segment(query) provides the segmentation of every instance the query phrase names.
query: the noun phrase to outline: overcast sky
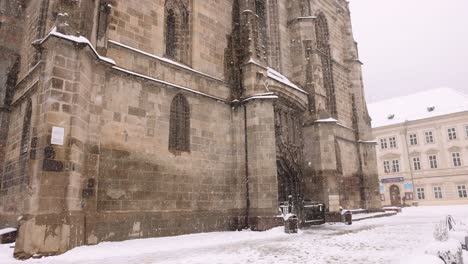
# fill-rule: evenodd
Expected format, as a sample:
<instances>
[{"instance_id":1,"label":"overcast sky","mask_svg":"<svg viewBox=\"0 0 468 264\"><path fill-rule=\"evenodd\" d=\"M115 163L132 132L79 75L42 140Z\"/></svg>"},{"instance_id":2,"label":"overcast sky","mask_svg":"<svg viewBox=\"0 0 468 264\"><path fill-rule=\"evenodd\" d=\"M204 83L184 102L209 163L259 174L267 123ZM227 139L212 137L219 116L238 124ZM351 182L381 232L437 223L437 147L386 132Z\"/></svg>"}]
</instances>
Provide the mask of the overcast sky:
<instances>
[{"instance_id":1,"label":"overcast sky","mask_svg":"<svg viewBox=\"0 0 468 264\"><path fill-rule=\"evenodd\" d=\"M350 0L355 39L359 43L360 59L364 63L363 72L368 102L373 102L383 99L429 89L443 87L450 87L468 93L468 0Z\"/></svg>"}]
</instances>

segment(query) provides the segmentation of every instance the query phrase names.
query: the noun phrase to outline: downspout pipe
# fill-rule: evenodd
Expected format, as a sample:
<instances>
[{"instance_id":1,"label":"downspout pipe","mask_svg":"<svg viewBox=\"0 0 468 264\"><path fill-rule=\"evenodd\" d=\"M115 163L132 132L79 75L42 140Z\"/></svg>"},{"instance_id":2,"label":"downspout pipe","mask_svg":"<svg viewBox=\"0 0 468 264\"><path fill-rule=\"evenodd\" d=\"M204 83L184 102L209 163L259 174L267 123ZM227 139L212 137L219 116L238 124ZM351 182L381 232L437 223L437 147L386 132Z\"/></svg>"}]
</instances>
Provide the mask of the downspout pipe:
<instances>
[{"instance_id":1,"label":"downspout pipe","mask_svg":"<svg viewBox=\"0 0 468 264\"><path fill-rule=\"evenodd\" d=\"M249 177L249 163L248 165L249 158L248 145L247 124L247 107L245 103L243 103L244 117L244 137L245 159L245 170L246 192L246 201L245 222L245 229L248 229L250 226L250 198Z\"/></svg>"},{"instance_id":2,"label":"downspout pipe","mask_svg":"<svg viewBox=\"0 0 468 264\"><path fill-rule=\"evenodd\" d=\"M407 155L408 167L409 165L411 179L412 185L413 201L416 199L415 190L414 175L413 164L412 164L409 150L408 139L408 121L405 121L404 124L404 131L405 149Z\"/></svg>"}]
</instances>

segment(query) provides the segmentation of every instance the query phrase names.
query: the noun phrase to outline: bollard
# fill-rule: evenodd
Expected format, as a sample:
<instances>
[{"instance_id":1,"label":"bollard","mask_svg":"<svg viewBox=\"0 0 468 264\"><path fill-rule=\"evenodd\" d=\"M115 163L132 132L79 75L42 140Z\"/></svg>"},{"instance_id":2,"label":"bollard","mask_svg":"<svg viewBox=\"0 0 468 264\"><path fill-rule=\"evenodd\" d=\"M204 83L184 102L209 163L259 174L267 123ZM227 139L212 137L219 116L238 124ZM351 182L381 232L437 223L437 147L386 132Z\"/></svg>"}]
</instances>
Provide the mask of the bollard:
<instances>
[{"instance_id":1,"label":"bollard","mask_svg":"<svg viewBox=\"0 0 468 264\"><path fill-rule=\"evenodd\" d=\"M289 234L298 233L298 218L296 215L290 214L286 216L284 224L285 228L285 233Z\"/></svg>"}]
</instances>

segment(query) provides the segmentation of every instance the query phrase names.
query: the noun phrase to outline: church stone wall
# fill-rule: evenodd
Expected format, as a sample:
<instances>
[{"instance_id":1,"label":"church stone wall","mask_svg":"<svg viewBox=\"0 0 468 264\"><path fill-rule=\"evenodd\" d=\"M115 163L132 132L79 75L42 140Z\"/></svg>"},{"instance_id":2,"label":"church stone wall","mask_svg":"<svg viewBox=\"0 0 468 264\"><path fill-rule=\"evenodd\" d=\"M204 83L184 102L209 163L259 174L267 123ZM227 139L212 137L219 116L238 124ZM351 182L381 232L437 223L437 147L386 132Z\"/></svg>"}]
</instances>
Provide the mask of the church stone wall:
<instances>
[{"instance_id":1,"label":"church stone wall","mask_svg":"<svg viewBox=\"0 0 468 264\"><path fill-rule=\"evenodd\" d=\"M256 230L264 230L282 223L278 215L278 145L276 133L275 105L285 103L294 110L295 120L303 138L293 146L297 160L293 156L295 176L283 173L282 177L295 177L293 182L302 184L296 197L324 202L331 213L339 212L340 206L375 208L379 206L373 145L366 141L371 138L356 48L352 36L346 2L341 0L315 1L271 1L268 20L256 14L256 1L180 0L168 1L172 5L187 7L188 20L179 20L191 31L180 38L185 41L176 57L166 54L166 1L106 0L94 1L31 1L26 7L22 23L26 33L22 40L19 78L12 80L12 99L1 119L1 130L7 132L3 142L5 162L1 163L0 226L20 225L20 230L15 252L17 258L61 253L80 245L127 239L235 229L250 227ZM327 95L322 75L323 65L317 52L316 15L322 11L328 21L330 49L337 113L326 109ZM64 129L64 144L51 144L53 126ZM26 109L32 103L32 115L29 134L24 133ZM183 115L172 108L173 98L181 98ZM44 37L55 26L62 35L52 34L31 46L33 40ZM264 32L271 32L270 47L264 40ZM77 41L76 35L86 36L91 42ZM26 16L38 8L42 11L38 14ZM282 73L274 73L267 67L274 67ZM174 116L183 121L174 126ZM172 143L184 143L183 149ZM178 23L170 30L180 30ZM68 18L62 15L71 9ZM113 59L115 64L99 55Z\"/></svg>"},{"instance_id":2,"label":"church stone wall","mask_svg":"<svg viewBox=\"0 0 468 264\"><path fill-rule=\"evenodd\" d=\"M217 78L223 79L225 66L224 55L227 44L227 35L231 34L232 10L232 1L225 0L219 1L214 0L196 1L190 0L183 2L187 2L189 6L189 18L191 25L192 37L191 50L196 51L192 53L190 66L195 70L200 71ZM165 35L164 26L166 22L164 12L165 0L160 0L154 1L146 0L142 1L138 0L113 0L113 10L110 17L109 34L109 39L113 40L154 55L161 56L165 56Z\"/></svg>"}]
</instances>

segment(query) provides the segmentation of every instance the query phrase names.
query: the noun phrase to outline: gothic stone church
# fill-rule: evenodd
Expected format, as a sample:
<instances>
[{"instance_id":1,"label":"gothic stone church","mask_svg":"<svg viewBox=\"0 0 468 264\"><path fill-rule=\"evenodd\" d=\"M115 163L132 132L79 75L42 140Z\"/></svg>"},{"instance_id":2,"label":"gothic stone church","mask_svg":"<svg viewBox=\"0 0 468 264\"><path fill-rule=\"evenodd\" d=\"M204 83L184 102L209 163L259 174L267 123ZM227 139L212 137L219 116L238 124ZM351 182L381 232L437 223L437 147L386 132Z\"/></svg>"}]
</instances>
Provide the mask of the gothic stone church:
<instances>
[{"instance_id":1,"label":"gothic stone church","mask_svg":"<svg viewBox=\"0 0 468 264\"><path fill-rule=\"evenodd\" d=\"M279 204L291 198L299 214L303 201L323 202L331 216L343 208L380 208L375 152L364 94L357 46L353 38L348 1L341 0L0 0L1 23L0 32L0 227L20 227L15 253L18 258L61 253L74 247L108 241L235 229L245 227L262 231L278 224Z\"/></svg>"}]
</instances>

